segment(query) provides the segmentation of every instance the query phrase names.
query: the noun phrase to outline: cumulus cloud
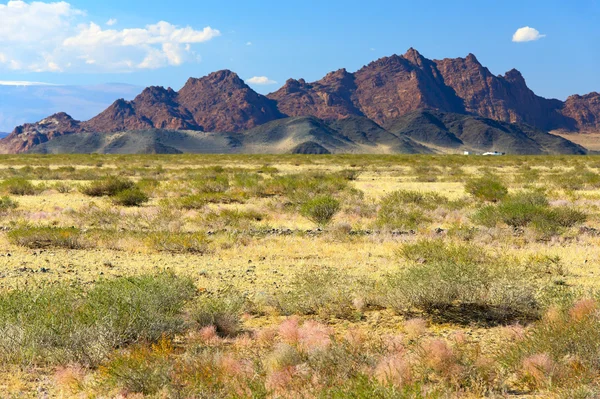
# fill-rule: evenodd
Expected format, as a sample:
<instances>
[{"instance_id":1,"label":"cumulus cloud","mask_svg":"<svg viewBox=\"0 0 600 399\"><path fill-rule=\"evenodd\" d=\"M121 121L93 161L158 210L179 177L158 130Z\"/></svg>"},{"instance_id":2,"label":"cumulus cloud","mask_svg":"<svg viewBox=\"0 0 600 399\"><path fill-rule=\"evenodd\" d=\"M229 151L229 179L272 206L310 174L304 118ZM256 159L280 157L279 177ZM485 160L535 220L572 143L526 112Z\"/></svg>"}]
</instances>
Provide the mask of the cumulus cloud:
<instances>
[{"instance_id":1,"label":"cumulus cloud","mask_svg":"<svg viewBox=\"0 0 600 399\"><path fill-rule=\"evenodd\" d=\"M77 9L65 1L48 3L39 1L28 2L21 0L12 0L0 6L0 69L46 72L56 72L74 70L81 72L129 71L139 69L153 69L171 65L175 66L200 59L193 47L198 44L205 42L220 36L219 30L208 27L198 30L189 26L182 27L163 21L141 27L122 29L103 28L94 22L88 21L85 11ZM110 27L116 24L117 20L112 18L105 24Z\"/></svg>"},{"instance_id":2,"label":"cumulus cloud","mask_svg":"<svg viewBox=\"0 0 600 399\"><path fill-rule=\"evenodd\" d=\"M546 35L541 33L536 29L527 26L518 29L514 34L512 40L514 42L524 42L535 41L540 39L546 37Z\"/></svg>"},{"instance_id":3,"label":"cumulus cloud","mask_svg":"<svg viewBox=\"0 0 600 399\"><path fill-rule=\"evenodd\" d=\"M276 84L277 82L268 78L269 77L263 76L256 76L247 80L248 83L256 85L267 85Z\"/></svg>"},{"instance_id":4,"label":"cumulus cloud","mask_svg":"<svg viewBox=\"0 0 600 399\"><path fill-rule=\"evenodd\" d=\"M247 46L252 46L253 44L253 43L249 41L249 42L246 43Z\"/></svg>"}]
</instances>

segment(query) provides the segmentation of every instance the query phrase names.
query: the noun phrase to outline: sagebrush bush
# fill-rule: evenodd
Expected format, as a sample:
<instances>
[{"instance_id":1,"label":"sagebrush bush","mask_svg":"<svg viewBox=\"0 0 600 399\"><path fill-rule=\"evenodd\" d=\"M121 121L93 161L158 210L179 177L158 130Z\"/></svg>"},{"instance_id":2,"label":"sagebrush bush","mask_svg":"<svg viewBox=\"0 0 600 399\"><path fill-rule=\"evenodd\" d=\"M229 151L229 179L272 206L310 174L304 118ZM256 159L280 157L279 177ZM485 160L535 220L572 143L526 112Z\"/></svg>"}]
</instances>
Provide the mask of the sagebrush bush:
<instances>
[{"instance_id":1,"label":"sagebrush bush","mask_svg":"<svg viewBox=\"0 0 600 399\"><path fill-rule=\"evenodd\" d=\"M478 199L491 202L497 202L505 198L508 194L508 189L502 182L500 178L496 176L489 175L480 178L468 180L465 185L466 192Z\"/></svg>"},{"instance_id":2,"label":"sagebrush bush","mask_svg":"<svg viewBox=\"0 0 600 399\"><path fill-rule=\"evenodd\" d=\"M455 317L458 322L478 321L488 323L504 323L517 319L528 320L536 317L539 308L536 298L536 288L521 269L487 255L477 248L469 245L446 245L441 241L426 241L406 246L399 252L410 261L409 267L388 275L382 296L384 304L400 312L410 311L416 309L427 312L436 317L451 319Z\"/></svg>"},{"instance_id":3,"label":"sagebrush bush","mask_svg":"<svg viewBox=\"0 0 600 399\"><path fill-rule=\"evenodd\" d=\"M298 205L317 197L324 196L333 196L349 188L349 182L341 176L333 174L315 173L303 173L301 174L293 174L281 176L277 176L267 181L263 192L265 196L279 195L284 196L294 205Z\"/></svg>"},{"instance_id":4,"label":"sagebrush bush","mask_svg":"<svg viewBox=\"0 0 600 399\"><path fill-rule=\"evenodd\" d=\"M209 248L209 240L206 234L200 232L192 233L181 233L160 231L149 234L147 241L150 247L158 251L178 253L203 254L207 252Z\"/></svg>"},{"instance_id":5,"label":"sagebrush bush","mask_svg":"<svg viewBox=\"0 0 600 399\"><path fill-rule=\"evenodd\" d=\"M86 195L94 197L109 196L113 196L124 190L132 189L135 185L133 181L117 177L111 176L101 180L97 180L92 182L86 186L81 187L81 192Z\"/></svg>"},{"instance_id":6,"label":"sagebrush bush","mask_svg":"<svg viewBox=\"0 0 600 399\"><path fill-rule=\"evenodd\" d=\"M203 219L212 226L242 228L247 227L252 223L264 220L266 216L258 211L252 210L223 209L217 212L209 212Z\"/></svg>"},{"instance_id":7,"label":"sagebrush bush","mask_svg":"<svg viewBox=\"0 0 600 399\"><path fill-rule=\"evenodd\" d=\"M157 393L171 382L174 366L172 358L173 350L172 346L167 340L163 339L160 343L149 346L145 345L139 345L129 350L114 354L110 360L100 368L100 373L104 378L106 383L110 386L116 386L128 392L139 393L145 395L152 395Z\"/></svg>"},{"instance_id":8,"label":"sagebrush bush","mask_svg":"<svg viewBox=\"0 0 600 399\"><path fill-rule=\"evenodd\" d=\"M34 249L53 248L80 249L85 248L87 245L82 233L79 229L75 228L43 227L24 226L16 228L8 232L7 237L11 243Z\"/></svg>"},{"instance_id":9,"label":"sagebrush bush","mask_svg":"<svg viewBox=\"0 0 600 399\"><path fill-rule=\"evenodd\" d=\"M375 223L377 227L388 229L415 229L430 220L424 213L421 207L426 208L430 208L434 201L441 198L434 194L428 195L410 191L397 191L384 196L381 200Z\"/></svg>"},{"instance_id":10,"label":"sagebrush bush","mask_svg":"<svg viewBox=\"0 0 600 399\"><path fill-rule=\"evenodd\" d=\"M19 204L8 196L4 196L0 198L0 211L5 212L17 208Z\"/></svg>"},{"instance_id":11,"label":"sagebrush bush","mask_svg":"<svg viewBox=\"0 0 600 399\"><path fill-rule=\"evenodd\" d=\"M320 227L325 227L332 221L334 217L340 210L341 206L338 200L330 196L321 196L307 201L302 204L300 211L302 215Z\"/></svg>"},{"instance_id":12,"label":"sagebrush bush","mask_svg":"<svg viewBox=\"0 0 600 399\"><path fill-rule=\"evenodd\" d=\"M0 358L3 362L23 364L65 364L73 362L94 366L105 360L114 349L130 344L155 341L164 336L173 336L184 328L183 309L186 304L197 292L190 279L177 277L171 274L159 274L100 281L88 290L76 284L61 284L39 288L18 289L0 295Z\"/></svg>"},{"instance_id":13,"label":"sagebrush bush","mask_svg":"<svg viewBox=\"0 0 600 399\"><path fill-rule=\"evenodd\" d=\"M350 320L360 318L363 305L359 302L363 302L366 294L364 284L360 293L358 287L359 281L350 277L342 271L329 268L304 271L295 275L290 282L288 291L276 294L273 298L275 307L286 315L318 315L324 318L333 317Z\"/></svg>"},{"instance_id":14,"label":"sagebrush bush","mask_svg":"<svg viewBox=\"0 0 600 399\"><path fill-rule=\"evenodd\" d=\"M133 188L124 190L119 192L112 196L112 200L114 204L119 205L131 207L136 206L140 206L149 201L149 196L139 188L135 187Z\"/></svg>"},{"instance_id":15,"label":"sagebrush bush","mask_svg":"<svg viewBox=\"0 0 600 399\"><path fill-rule=\"evenodd\" d=\"M497 226L499 223L503 223L514 228L519 228L531 226L542 236L551 236L560 233L562 229L572 227L584 222L587 218L586 214L578 210L567 207L550 207L548 201L543 193L537 192L523 192L509 196L497 205L488 205L479 209L472 215L472 220L476 223L489 227Z\"/></svg>"},{"instance_id":16,"label":"sagebrush bush","mask_svg":"<svg viewBox=\"0 0 600 399\"><path fill-rule=\"evenodd\" d=\"M62 182L58 182L54 184L53 188L60 193L65 194L67 194L71 192L72 190L72 186L68 184Z\"/></svg>"},{"instance_id":17,"label":"sagebrush bush","mask_svg":"<svg viewBox=\"0 0 600 399\"><path fill-rule=\"evenodd\" d=\"M27 179L18 177L13 177L15 178L10 178L4 181L0 184L0 188L5 192L10 194L23 196L28 195L35 195L38 191L36 187Z\"/></svg>"},{"instance_id":18,"label":"sagebrush bush","mask_svg":"<svg viewBox=\"0 0 600 399\"><path fill-rule=\"evenodd\" d=\"M206 294L200 296L194 303L190 311L190 318L201 328L209 326L214 326L218 335L225 337L229 337L234 336L241 331L241 316L246 304L246 297L240 292L231 287L221 292L210 295Z\"/></svg>"}]
</instances>

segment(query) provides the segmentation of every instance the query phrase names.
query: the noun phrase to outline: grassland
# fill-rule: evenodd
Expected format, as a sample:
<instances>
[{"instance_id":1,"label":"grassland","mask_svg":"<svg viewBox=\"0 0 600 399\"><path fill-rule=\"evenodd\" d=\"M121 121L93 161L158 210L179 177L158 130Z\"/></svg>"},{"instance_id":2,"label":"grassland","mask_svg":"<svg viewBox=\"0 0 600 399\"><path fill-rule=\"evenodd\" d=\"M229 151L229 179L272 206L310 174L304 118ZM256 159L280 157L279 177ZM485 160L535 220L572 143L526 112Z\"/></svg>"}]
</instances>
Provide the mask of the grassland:
<instances>
[{"instance_id":1,"label":"grassland","mask_svg":"<svg viewBox=\"0 0 600 399\"><path fill-rule=\"evenodd\" d=\"M504 397L594 398L600 396L600 313L597 302L600 297L600 160L593 156L485 157L455 156L128 156L80 155L61 156L22 155L0 157L0 397L99 398L457 398Z\"/></svg>"}]
</instances>

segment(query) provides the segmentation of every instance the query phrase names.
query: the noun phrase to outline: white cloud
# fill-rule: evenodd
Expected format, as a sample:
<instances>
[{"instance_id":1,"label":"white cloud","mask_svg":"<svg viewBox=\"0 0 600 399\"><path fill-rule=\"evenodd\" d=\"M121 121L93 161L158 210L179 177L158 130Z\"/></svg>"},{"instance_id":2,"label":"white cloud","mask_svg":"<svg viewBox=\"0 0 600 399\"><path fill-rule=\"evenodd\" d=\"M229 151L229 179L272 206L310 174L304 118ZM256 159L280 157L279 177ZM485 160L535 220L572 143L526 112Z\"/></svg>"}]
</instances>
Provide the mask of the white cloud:
<instances>
[{"instance_id":1,"label":"white cloud","mask_svg":"<svg viewBox=\"0 0 600 399\"><path fill-rule=\"evenodd\" d=\"M86 13L73 7L65 1L48 3L39 1L28 2L20 0L12 0L5 4L0 5L0 70L5 69L39 72L75 71L80 72L119 72L181 65L186 62L197 62L200 58L194 51L194 45L208 41L221 35L219 31L210 27L197 30L189 26L181 27L163 21L143 27L122 29L104 29L94 22L87 20ZM118 22L112 17L105 25L112 26Z\"/></svg>"},{"instance_id":2,"label":"white cloud","mask_svg":"<svg viewBox=\"0 0 600 399\"><path fill-rule=\"evenodd\" d=\"M253 44L253 43L249 41L249 42L246 43L247 46L252 46Z\"/></svg>"},{"instance_id":3,"label":"white cloud","mask_svg":"<svg viewBox=\"0 0 600 399\"><path fill-rule=\"evenodd\" d=\"M268 78L269 77L263 76L256 76L247 80L248 83L256 85L267 85L276 84L277 82Z\"/></svg>"},{"instance_id":4,"label":"white cloud","mask_svg":"<svg viewBox=\"0 0 600 399\"><path fill-rule=\"evenodd\" d=\"M40 82L24 81L0 81L0 86L58 86L54 84Z\"/></svg>"},{"instance_id":5,"label":"white cloud","mask_svg":"<svg viewBox=\"0 0 600 399\"><path fill-rule=\"evenodd\" d=\"M514 42L524 42L535 41L540 39L546 37L546 35L541 33L536 29L527 26L518 29L514 34L512 40Z\"/></svg>"}]
</instances>

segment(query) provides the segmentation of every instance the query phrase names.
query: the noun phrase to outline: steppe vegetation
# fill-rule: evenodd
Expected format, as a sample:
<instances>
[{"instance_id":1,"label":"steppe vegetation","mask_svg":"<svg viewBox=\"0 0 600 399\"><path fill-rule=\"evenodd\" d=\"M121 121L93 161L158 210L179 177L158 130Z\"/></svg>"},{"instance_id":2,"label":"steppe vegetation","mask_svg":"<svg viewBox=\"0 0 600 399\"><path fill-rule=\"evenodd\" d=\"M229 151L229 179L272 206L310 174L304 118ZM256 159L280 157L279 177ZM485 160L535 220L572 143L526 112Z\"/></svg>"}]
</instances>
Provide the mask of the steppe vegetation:
<instances>
[{"instance_id":1,"label":"steppe vegetation","mask_svg":"<svg viewBox=\"0 0 600 399\"><path fill-rule=\"evenodd\" d=\"M0 396L12 398L451 398L508 397L593 398L600 396L600 162L595 157L341 156L24 156L3 156L0 163Z\"/></svg>"}]
</instances>

